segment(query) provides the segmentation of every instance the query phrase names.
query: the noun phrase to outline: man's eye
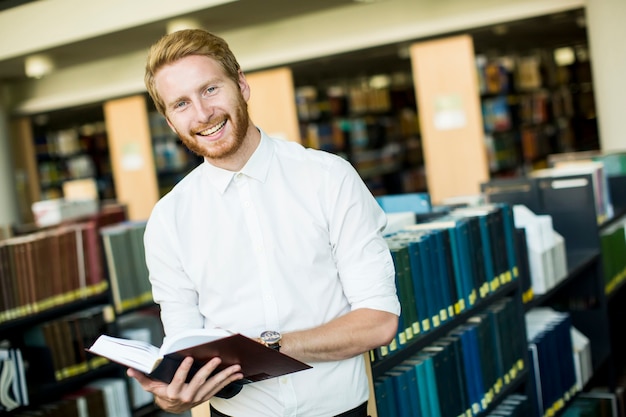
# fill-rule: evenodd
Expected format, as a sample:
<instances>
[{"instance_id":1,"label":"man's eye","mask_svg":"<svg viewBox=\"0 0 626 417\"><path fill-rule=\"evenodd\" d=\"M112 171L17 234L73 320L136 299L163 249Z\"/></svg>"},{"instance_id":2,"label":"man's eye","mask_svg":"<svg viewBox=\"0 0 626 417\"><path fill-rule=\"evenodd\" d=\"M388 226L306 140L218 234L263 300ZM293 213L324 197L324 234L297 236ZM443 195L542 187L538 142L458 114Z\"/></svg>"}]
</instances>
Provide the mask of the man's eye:
<instances>
[{"instance_id":1,"label":"man's eye","mask_svg":"<svg viewBox=\"0 0 626 417\"><path fill-rule=\"evenodd\" d=\"M182 108L186 105L186 102L181 102L183 101L179 102L174 105L174 109L178 110Z\"/></svg>"},{"instance_id":2,"label":"man's eye","mask_svg":"<svg viewBox=\"0 0 626 417\"><path fill-rule=\"evenodd\" d=\"M208 87L205 91L205 95L210 95L214 93L217 89L217 87L211 86L212 87Z\"/></svg>"}]
</instances>

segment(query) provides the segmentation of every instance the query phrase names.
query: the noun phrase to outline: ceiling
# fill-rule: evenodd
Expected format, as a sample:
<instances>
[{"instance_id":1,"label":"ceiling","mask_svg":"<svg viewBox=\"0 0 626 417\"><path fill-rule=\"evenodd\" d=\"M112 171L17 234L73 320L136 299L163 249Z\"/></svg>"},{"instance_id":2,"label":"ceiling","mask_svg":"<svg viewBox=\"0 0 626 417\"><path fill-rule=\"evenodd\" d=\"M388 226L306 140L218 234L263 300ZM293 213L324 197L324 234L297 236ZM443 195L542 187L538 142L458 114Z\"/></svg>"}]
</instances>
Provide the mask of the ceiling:
<instances>
[{"instance_id":1,"label":"ceiling","mask_svg":"<svg viewBox=\"0 0 626 417\"><path fill-rule=\"evenodd\" d=\"M584 24L584 11L576 10L553 15L507 23L501 25L475 29L469 32L474 38L476 53L493 53L522 52L539 47L553 47L575 43L586 43L586 30ZM355 0L324 0L306 1L284 0L241 0L196 12L188 16L176 16L181 18L190 17L198 20L202 26L212 31L218 32L285 19L296 16L354 4ZM395 44L314 60L315 65L310 61L292 64L297 85L325 77L337 77L373 74L398 69L405 70L411 66L406 56L401 54L404 45ZM45 51L52 57L58 69L66 68L104 58L134 52L146 48L156 39L162 35L167 21L164 20L68 44ZM23 65L24 55L0 61L0 81L15 82L25 78ZM0 0L0 12L9 7L18 7L25 3L42 0Z\"/></svg>"},{"instance_id":2,"label":"ceiling","mask_svg":"<svg viewBox=\"0 0 626 417\"><path fill-rule=\"evenodd\" d=\"M463 32L472 36L476 53L491 56L501 56L509 54L524 54L539 49L554 49L565 46L588 45L584 10L573 10L556 14L503 23L498 25L478 28ZM395 44L378 47L291 64L297 85L314 84L322 80L340 79L346 77L368 76L384 73L410 71L411 65L406 49L409 45ZM445 36L455 35L460 33L450 33Z\"/></svg>"},{"instance_id":3,"label":"ceiling","mask_svg":"<svg viewBox=\"0 0 626 417\"><path fill-rule=\"evenodd\" d=\"M197 20L202 27L217 33L223 32L239 28L282 20L299 15L327 10L354 4L356 0L316 0L312 1L280 0L240 0L228 3L197 11L187 15L174 16L181 19L188 18ZM115 32L58 47L45 51L54 60L56 69L62 69L96 60L146 49L157 39L164 34L168 20L156 21L129 29ZM25 78L24 69L24 55L0 61L0 80L14 81ZM0 0L0 13L10 7L16 7L39 0Z\"/></svg>"}]
</instances>

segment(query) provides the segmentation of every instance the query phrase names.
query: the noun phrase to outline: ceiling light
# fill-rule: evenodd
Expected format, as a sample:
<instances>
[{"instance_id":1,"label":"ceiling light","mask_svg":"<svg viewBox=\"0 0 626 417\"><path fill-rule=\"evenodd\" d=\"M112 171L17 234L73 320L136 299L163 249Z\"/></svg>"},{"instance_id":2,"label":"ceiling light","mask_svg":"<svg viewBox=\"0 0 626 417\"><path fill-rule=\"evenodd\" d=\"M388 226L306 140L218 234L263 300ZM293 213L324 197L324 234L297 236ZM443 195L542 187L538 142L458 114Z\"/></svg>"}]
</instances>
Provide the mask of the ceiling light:
<instances>
[{"instance_id":1,"label":"ceiling light","mask_svg":"<svg viewBox=\"0 0 626 417\"><path fill-rule=\"evenodd\" d=\"M569 47L561 47L563 48L558 48L554 50L554 58L557 65L562 66L567 66L572 64L575 62L576 58L573 48Z\"/></svg>"},{"instance_id":2,"label":"ceiling light","mask_svg":"<svg viewBox=\"0 0 626 417\"><path fill-rule=\"evenodd\" d=\"M166 29L167 35L177 31L188 29L200 29L203 27L197 19L185 18L177 19L168 21L166 25Z\"/></svg>"},{"instance_id":3,"label":"ceiling light","mask_svg":"<svg viewBox=\"0 0 626 417\"><path fill-rule=\"evenodd\" d=\"M50 56L43 54L39 54L35 55L29 56L25 58L25 72L28 77L35 78L39 79L48 74L54 69L54 63Z\"/></svg>"}]
</instances>

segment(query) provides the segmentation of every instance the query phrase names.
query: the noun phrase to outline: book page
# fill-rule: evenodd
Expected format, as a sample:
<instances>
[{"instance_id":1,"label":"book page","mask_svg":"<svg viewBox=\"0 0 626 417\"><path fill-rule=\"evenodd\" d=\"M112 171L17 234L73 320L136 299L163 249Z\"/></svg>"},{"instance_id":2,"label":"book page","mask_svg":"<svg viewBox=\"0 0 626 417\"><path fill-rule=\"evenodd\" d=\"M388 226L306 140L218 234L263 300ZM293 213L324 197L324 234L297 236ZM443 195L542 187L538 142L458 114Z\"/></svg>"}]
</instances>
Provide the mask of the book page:
<instances>
[{"instance_id":1,"label":"book page","mask_svg":"<svg viewBox=\"0 0 626 417\"><path fill-rule=\"evenodd\" d=\"M106 335L101 335L87 351L94 353L107 358L113 361L133 368L145 373L150 373L153 369L159 357L159 349L151 344L146 342L113 337Z\"/></svg>"},{"instance_id":2,"label":"book page","mask_svg":"<svg viewBox=\"0 0 626 417\"><path fill-rule=\"evenodd\" d=\"M173 335L165 337L160 350L161 356L165 356L166 354L176 352L191 347L199 345L226 337L234 334L224 329L219 329L189 329Z\"/></svg>"}]
</instances>

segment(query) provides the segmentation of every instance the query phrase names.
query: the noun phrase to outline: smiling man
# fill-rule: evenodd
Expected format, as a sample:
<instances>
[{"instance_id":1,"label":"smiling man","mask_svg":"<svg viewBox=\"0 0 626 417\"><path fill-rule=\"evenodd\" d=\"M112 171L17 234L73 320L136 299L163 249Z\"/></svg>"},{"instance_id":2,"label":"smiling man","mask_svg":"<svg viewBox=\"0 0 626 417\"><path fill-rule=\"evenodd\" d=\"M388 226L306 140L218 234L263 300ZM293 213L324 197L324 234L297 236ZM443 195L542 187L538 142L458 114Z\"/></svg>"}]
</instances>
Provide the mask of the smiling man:
<instances>
[{"instance_id":1,"label":"smiling man","mask_svg":"<svg viewBox=\"0 0 626 417\"><path fill-rule=\"evenodd\" d=\"M236 59L223 39L203 30L183 30L163 37L150 49L146 69L146 86L157 108L188 148L205 160L156 204L148 222L144 241L155 303L159 303L166 336L190 328L223 328L255 338L314 368L283 377L241 386L236 383L242 377L236 364L210 377L221 359L210 360L188 383L184 383L192 362L190 358L183 362L171 384L155 381L130 368L127 373L154 395L158 407L179 414L211 398L211 416L367 416L368 382L362 353L389 343L396 333L400 307L396 293L393 261L381 233L386 223L386 217L352 166L338 156L268 136L250 120L247 109L250 88Z\"/></svg>"}]
</instances>

